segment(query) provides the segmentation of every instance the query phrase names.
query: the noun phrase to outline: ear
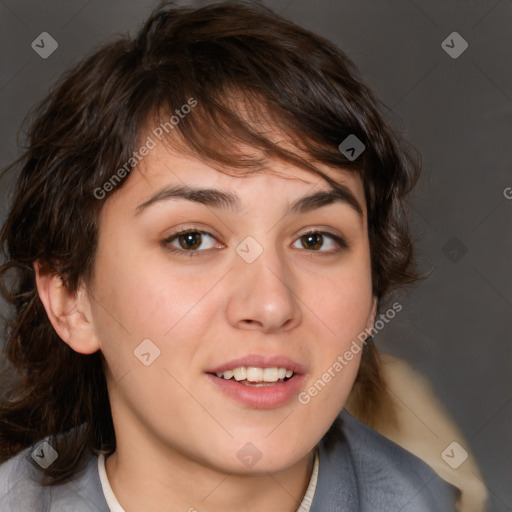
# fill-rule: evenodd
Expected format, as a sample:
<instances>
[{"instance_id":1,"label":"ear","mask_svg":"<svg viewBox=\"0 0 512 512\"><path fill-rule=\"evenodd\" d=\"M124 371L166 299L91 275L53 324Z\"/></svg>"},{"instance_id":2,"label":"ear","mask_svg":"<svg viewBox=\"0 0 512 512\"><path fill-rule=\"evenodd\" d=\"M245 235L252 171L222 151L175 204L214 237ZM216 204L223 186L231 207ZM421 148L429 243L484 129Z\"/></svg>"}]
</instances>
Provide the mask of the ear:
<instances>
[{"instance_id":1,"label":"ear","mask_svg":"<svg viewBox=\"0 0 512 512\"><path fill-rule=\"evenodd\" d=\"M373 332L374 326L376 319L377 310L378 306L378 301L376 297L374 295L371 308L369 316L368 316L366 328L367 332Z\"/></svg>"},{"instance_id":2,"label":"ear","mask_svg":"<svg viewBox=\"0 0 512 512\"><path fill-rule=\"evenodd\" d=\"M92 354L100 349L93 324L89 297L84 284L75 292L71 292L64 283L61 277L37 260L34 265L38 294L45 308L48 317L53 327L61 339L75 351L82 354Z\"/></svg>"}]
</instances>

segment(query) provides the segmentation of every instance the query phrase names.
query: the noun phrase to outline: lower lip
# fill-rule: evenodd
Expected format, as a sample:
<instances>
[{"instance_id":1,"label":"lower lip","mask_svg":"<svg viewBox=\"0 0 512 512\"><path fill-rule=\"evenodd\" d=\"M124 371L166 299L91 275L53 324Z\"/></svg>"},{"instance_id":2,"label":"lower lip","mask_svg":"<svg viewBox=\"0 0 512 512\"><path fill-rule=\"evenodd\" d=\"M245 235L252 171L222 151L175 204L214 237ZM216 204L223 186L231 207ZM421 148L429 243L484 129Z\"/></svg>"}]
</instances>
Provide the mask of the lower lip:
<instances>
[{"instance_id":1,"label":"lower lip","mask_svg":"<svg viewBox=\"0 0 512 512\"><path fill-rule=\"evenodd\" d=\"M297 396L304 382L305 375L295 375L289 380L269 386L247 386L232 380L226 380L207 373L207 376L223 393L246 406L257 409L269 409L279 407L287 403L292 399Z\"/></svg>"}]
</instances>

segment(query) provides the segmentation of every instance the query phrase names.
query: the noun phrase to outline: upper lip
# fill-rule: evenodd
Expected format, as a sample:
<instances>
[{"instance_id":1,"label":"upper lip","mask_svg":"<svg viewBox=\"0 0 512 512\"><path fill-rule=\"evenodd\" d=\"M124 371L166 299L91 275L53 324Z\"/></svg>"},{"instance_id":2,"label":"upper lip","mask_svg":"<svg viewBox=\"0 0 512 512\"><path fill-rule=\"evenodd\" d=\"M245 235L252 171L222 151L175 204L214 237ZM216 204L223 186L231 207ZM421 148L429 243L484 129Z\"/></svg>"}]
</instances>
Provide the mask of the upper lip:
<instances>
[{"instance_id":1,"label":"upper lip","mask_svg":"<svg viewBox=\"0 0 512 512\"><path fill-rule=\"evenodd\" d=\"M253 367L260 368L283 367L294 372L297 375L305 373L306 371L305 367L297 362L285 356L272 356L255 354L238 358L222 364L219 366L206 370L206 373L220 373L240 367Z\"/></svg>"}]
</instances>

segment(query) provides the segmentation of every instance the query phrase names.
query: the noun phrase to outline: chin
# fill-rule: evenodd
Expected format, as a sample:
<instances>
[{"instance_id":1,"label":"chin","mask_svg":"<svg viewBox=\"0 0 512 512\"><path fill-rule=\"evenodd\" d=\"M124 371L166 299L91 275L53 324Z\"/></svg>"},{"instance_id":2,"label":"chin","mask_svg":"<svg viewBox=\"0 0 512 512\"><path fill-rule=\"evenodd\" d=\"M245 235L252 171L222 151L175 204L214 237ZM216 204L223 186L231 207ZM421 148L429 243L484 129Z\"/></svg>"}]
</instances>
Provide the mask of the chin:
<instances>
[{"instance_id":1,"label":"chin","mask_svg":"<svg viewBox=\"0 0 512 512\"><path fill-rule=\"evenodd\" d=\"M230 457L231 466L233 471L243 474L274 473L285 471L297 463L309 454L314 447L316 443L312 441L310 448L304 445L303 435L297 431L296 442L294 436L280 436L275 439L270 440L267 433L263 436L259 437L253 436L252 441L241 442L230 448L235 457Z\"/></svg>"}]
</instances>

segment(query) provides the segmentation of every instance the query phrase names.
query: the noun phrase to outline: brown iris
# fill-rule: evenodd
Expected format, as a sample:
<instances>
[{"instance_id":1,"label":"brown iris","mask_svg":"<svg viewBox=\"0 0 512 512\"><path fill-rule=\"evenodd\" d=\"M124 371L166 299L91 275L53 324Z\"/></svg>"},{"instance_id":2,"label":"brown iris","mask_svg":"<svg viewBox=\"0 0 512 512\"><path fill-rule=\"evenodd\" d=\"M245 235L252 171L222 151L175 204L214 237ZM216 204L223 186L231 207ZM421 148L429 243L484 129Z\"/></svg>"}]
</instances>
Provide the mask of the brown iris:
<instances>
[{"instance_id":1,"label":"brown iris","mask_svg":"<svg viewBox=\"0 0 512 512\"><path fill-rule=\"evenodd\" d=\"M301 237L303 247L309 249L318 249L322 247L323 243L323 235L319 233L311 233ZM305 246L304 240L306 240L306 244Z\"/></svg>"},{"instance_id":2,"label":"brown iris","mask_svg":"<svg viewBox=\"0 0 512 512\"><path fill-rule=\"evenodd\" d=\"M192 233L187 233L179 235L178 239L181 247L185 249L195 249L201 245L201 233L190 232Z\"/></svg>"}]
</instances>

